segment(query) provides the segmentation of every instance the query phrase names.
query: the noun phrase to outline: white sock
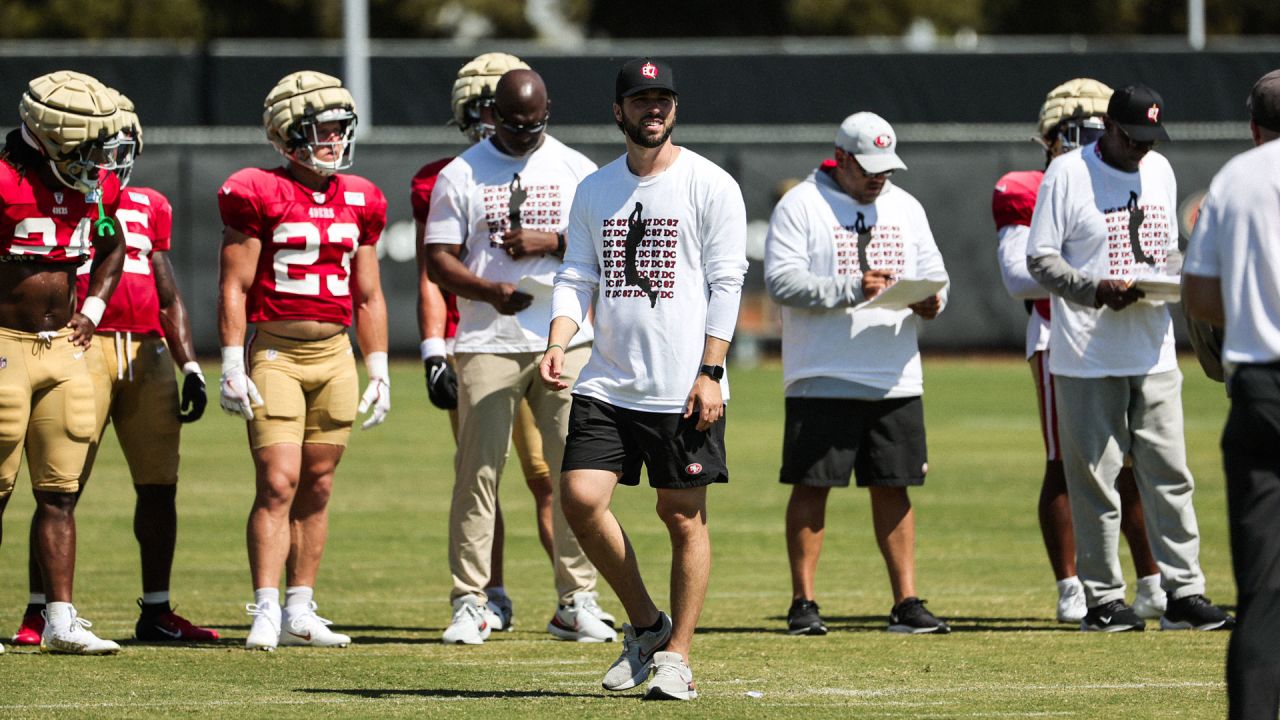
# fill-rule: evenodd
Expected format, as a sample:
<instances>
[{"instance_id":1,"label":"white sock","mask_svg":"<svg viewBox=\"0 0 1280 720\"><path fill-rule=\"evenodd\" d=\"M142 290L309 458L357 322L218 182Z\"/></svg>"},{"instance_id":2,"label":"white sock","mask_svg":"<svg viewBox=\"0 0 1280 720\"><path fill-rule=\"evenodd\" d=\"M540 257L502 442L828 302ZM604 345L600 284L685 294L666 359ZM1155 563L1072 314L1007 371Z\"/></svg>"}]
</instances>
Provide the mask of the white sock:
<instances>
[{"instance_id":1,"label":"white sock","mask_svg":"<svg viewBox=\"0 0 1280 720\"><path fill-rule=\"evenodd\" d=\"M1158 573L1139 578L1138 583L1140 589L1145 588L1148 594L1154 595L1162 592L1160 586L1161 575Z\"/></svg>"},{"instance_id":2,"label":"white sock","mask_svg":"<svg viewBox=\"0 0 1280 720\"><path fill-rule=\"evenodd\" d=\"M170 594L168 590L155 592L147 592L143 594L142 601L144 605L153 605L166 604L170 602Z\"/></svg>"},{"instance_id":3,"label":"white sock","mask_svg":"<svg viewBox=\"0 0 1280 720\"><path fill-rule=\"evenodd\" d=\"M55 627L59 628L64 627L70 624L75 615L75 611L72 603L66 602L49 602L46 606L46 619L48 623Z\"/></svg>"},{"instance_id":4,"label":"white sock","mask_svg":"<svg viewBox=\"0 0 1280 720\"><path fill-rule=\"evenodd\" d=\"M268 588L258 588L254 590L255 602L259 607L265 604L273 604L279 607L279 588L270 587Z\"/></svg>"},{"instance_id":5,"label":"white sock","mask_svg":"<svg viewBox=\"0 0 1280 720\"><path fill-rule=\"evenodd\" d=\"M1080 587L1083 586L1077 576L1071 576L1055 582L1060 596L1073 587Z\"/></svg>"},{"instance_id":6,"label":"white sock","mask_svg":"<svg viewBox=\"0 0 1280 720\"><path fill-rule=\"evenodd\" d=\"M46 594L41 592L42 593L30 593L29 598L29 604L38 605L42 605L46 604Z\"/></svg>"},{"instance_id":7,"label":"white sock","mask_svg":"<svg viewBox=\"0 0 1280 720\"><path fill-rule=\"evenodd\" d=\"M285 608L292 608L300 606L308 607L313 600L314 592L313 588L308 586L290 586L286 588L286 597Z\"/></svg>"}]
</instances>

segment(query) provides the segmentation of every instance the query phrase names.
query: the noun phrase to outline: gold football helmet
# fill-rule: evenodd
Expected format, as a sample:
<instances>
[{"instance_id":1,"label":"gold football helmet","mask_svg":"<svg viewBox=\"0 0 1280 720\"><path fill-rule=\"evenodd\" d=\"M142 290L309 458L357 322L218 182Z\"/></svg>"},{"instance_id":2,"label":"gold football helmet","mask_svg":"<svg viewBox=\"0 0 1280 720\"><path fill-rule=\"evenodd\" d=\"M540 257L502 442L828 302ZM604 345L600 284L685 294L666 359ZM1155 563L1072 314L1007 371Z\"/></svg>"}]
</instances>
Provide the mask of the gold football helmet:
<instances>
[{"instance_id":1,"label":"gold football helmet","mask_svg":"<svg viewBox=\"0 0 1280 720\"><path fill-rule=\"evenodd\" d=\"M355 140L354 133L357 120L353 98L337 78L314 71L299 71L282 78L268 94L264 102L263 122L270 142L289 159L325 175L350 167L353 161ZM320 125L339 122L337 132L323 134Z\"/></svg>"},{"instance_id":2,"label":"gold football helmet","mask_svg":"<svg viewBox=\"0 0 1280 720\"><path fill-rule=\"evenodd\" d=\"M143 146L142 128L133 103L129 98L113 88L107 87L108 92L123 117L123 126L119 136L119 148L116 165L112 168L120 180L122 187L128 185L137 156L141 154Z\"/></svg>"},{"instance_id":3,"label":"gold football helmet","mask_svg":"<svg viewBox=\"0 0 1280 720\"><path fill-rule=\"evenodd\" d=\"M453 122L475 143L493 134L495 130L493 125L482 121L480 115L481 105L493 103L493 95L498 81L506 72L516 69L529 69L528 65L515 56L503 53L495 52L480 55L465 64L459 71L452 90Z\"/></svg>"},{"instance_id":4,"label":"gold football helmet","mask_svg":"<svg viewBox=\"0 0 1280 720\"><path fill-rule=\"evenodd\" d=\"M1113 90L1105 84L1090 78L1075 78L1055 87L1046 97L1040 111L1038 127L1042 144L1049 150L1053 149L1056 142L1062 140L1056 152L1061 153L1092 142L1101 136L1104 127L1101 117L1105 112Z\"/></svg>"},{"instance_id":5,"label":"gold football helmet","mask_svg":"<svg viewBox=\"0 0 1280 720\"><path fill-rule=\"evenodd\" d=\"M116 164L123 118L105 85L91 76L72 71L57 71L32 79L20 101L19 110L24 137L46 157L57 179L69 188L87 194L96 190L103 170L111 170Z\"/></svg>"}]
</instances>

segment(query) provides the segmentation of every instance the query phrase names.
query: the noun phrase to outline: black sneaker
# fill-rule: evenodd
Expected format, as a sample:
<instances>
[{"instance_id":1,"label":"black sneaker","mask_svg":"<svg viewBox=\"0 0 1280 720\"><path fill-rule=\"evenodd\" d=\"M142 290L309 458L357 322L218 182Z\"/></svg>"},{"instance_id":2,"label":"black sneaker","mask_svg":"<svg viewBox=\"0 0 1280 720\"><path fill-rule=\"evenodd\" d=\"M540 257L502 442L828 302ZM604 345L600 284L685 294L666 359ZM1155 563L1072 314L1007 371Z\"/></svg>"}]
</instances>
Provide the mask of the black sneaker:
<instances>
[{"instance_id":1,"label":"black sneaker","mask_svg":"<svg viewBox=\"0 0 1280 720\"><path fill-rule=\"evenodd\" d=\"M1141 617L1121 600L1115 600L1101 605L1089 608L1084 619L1081 623L1081 630L1087 632L1091 631L1108 632L1145 631L1145 623Z\"/></svg>"},{"instance_id":2,"label":"black sneaker","mask_svg":"<svg viewBox=\"0 0 1280 720\"><path fill-rule=\"evenodd\" d=\"M1229 630L1235 627L1235 619L1224 611L1211 603L1205 596L1197 594L1169 601L1160 622L1162 630L1180 630L1184 629L1207 630Z\"/></svg>"},{"instance_id":3,"label":"black sneaker","mask_svg":"<svg viewBox=\"0 0 1280 720\"><path fill-rule=\"evenodd\" d=\"M803 599L795 599L788 612L788 632L792 635L825 635L828 631L827 627L819 614L819 606L815 601Z\"/></svg>"},{"instance_id":4,"label":"black sneaker","mask_svg":"<svg viewBox=\"0 0 1280 720\"><path fill-rule=\"evenodd\" d=\"M939 634L947 634L951 631L949 625L936 617L925 608L925 601L915 597L908 597L891 609L890 622L887 631L892 632L914 634L934 633Z\"/></svg>"}]
</instances>

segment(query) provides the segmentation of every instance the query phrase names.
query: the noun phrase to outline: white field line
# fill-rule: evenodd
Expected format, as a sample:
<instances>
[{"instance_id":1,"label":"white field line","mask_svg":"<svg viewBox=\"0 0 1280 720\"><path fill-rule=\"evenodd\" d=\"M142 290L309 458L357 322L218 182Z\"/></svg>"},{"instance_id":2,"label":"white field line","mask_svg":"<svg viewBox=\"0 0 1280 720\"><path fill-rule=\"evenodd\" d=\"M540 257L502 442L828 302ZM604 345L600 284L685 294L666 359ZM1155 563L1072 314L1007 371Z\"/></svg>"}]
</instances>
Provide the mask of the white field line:
<instances>
[{"instance_id":1,"label":"white field line","mask_svg":"<svg viewBox=\"0 0 1280 720\"><path fill-rule=\"evenodd\" d=\"M876 689L817 688L807 691L766 692L760 702L774 706L827 708L828 704L789 702L806 697L833 697L873 699L898 695L945 694L972 692L1056 692L1212 688L1226 687L1222 682L1190 682L1109 683L1080 685L1058 684L978 684L938 688ZM393 691L386 697L333 697L226 700L205 699L191 700L43 703L14 703L0 704L0 710L79 710L125 708L290 706L323 705L328 706L382 702L400 705L408 704L446 702L491 701L499 698L480 695L473 697L438 697L397 694ZM1039 717L1074 715L1073 711L1010 711L973 713L972 716ZM945 704L941 702L924 702L916 703L891 701L885 704L902 707L924 707ZM898 713L877 713L871 708L859 708L859 714L866 717L869 712L882 717L910 716ZM586 689L583 683L552 682L549 686ZM708 683L712 694L716 685L733 683ZM783 702L769 702L772 697ZM549 697L525 699L555 699Z\"/></svg>"}]
</instances>

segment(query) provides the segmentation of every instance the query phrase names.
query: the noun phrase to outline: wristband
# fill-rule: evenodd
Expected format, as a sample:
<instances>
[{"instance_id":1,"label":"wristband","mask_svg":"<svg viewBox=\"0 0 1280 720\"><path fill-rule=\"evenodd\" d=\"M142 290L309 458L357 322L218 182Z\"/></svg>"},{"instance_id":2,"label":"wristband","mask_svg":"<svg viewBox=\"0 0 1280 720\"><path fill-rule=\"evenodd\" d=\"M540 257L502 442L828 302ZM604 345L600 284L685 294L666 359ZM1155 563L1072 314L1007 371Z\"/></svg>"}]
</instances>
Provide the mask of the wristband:
<instances>
[{"instance_id":1,"label":"wristband","mask_svg":"<svg viewBox=\"0 0 1280 720\"><path fill-rule=\"evenodd\" d=\"M421 360L425 360L431 357L444 356L448 354L445 340L440 337L433 337L423 340L420 344L420 350Z\"/></svg>"},{"instance_id":2,"label":"wristband","mask_svg":"<svg viewBox=\"0 0 1280 720\"><path fill-rule=\"evenodd\" d=\"M551 344L544 350L544 354L554 348L560 348L564 353L565 349L564 346L560 344Z\"/></svg>"},{"instance_id":3,"label":"wristband","mask_svg":"<svg viewBox=\"0 0 1280 720\"><path fill-rule=\"evenodd\" d=\"M100 323L106 307L106 303L100 298L96 296L89 296L85 300L81 309L80 313L92 321L95 327Z\"/></svg>"},{"instance_id":4,"label":"wristband","mask_svg":"<svg viewBox=\"0 0 1280 720\"><path fill-rule=\"evenodd\" d=\"M228 370L235 369L243 370L244 366L244 346L223 346L221 349L223 374L226 374Z\"/></svg>"},{"instance_id":5,"label":"wristband","mask_svg":"<svg viewBox=\"0 0 1280 720\"><path fill-rule=\"evenodd\" d=\"M555 253L560 254L564 254L566 247L566 235L562 232L556 232L557 244Z\"/></svg>"},{"instance_id":6,"label":"wristband","mask_svg":"<svg viewBox=\"0 0 1280 720\"><path fill-rule=\"evenodd\" d=\"M200 366L197 362L193 361L184 364L181 369L184 375L189 375L194 374L203 376Z\"/></svg>"},{"instance_id":7,"label":"wristband","mask_svg":"<svg viewBox=\"0 0 1280 720\"><path fill-rule=\"evenodd\" d=\"M389 377L388 370L388 354L384 351L367 353L364 358L368 374L371 379L379 379L387 381Z\"/></svg>"}]
</instances>

